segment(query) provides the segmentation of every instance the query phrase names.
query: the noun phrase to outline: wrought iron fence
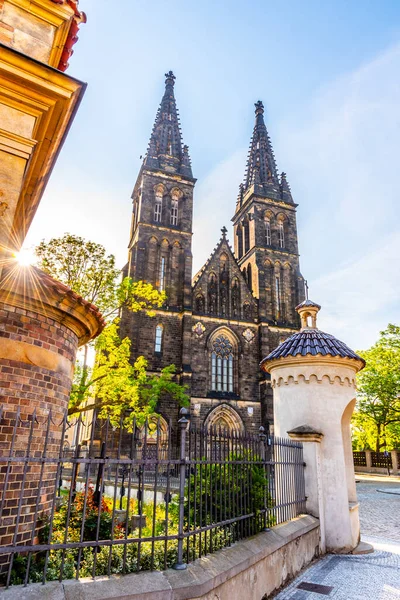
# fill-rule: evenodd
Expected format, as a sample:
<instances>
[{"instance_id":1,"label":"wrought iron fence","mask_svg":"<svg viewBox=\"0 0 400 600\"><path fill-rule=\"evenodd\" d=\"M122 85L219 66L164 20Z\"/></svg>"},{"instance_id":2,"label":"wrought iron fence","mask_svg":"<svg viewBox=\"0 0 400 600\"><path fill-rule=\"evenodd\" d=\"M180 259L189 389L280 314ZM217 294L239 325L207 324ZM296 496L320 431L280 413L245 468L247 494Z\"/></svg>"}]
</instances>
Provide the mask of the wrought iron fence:
<instances>
[{"instance_id":1,"label":"wrought iron fence","mask_svg":"<svg viewBox=\"0 0 400 600\"><path fill-rule=\"evenodd\" d=\"M0 437L9 441L0 445L0 572L4 585L71 578L168 568L184 569L187 563L305 512L304 466L302 444L266 435L261 427L259 434L225 431L220 428L206 429L192 426L183 408L178 433L162 428L160 422L133 423L130 431L112 427L109 421L92 421L88 444L77 444L73 450L64 448L68 423L66 414L60 423L50 415L40 418L35 412L29 420L24 420L19 413L0 416ZM82 422L80 418L76 424L75 438L79 441ZM171 441L175 437L180 441L174 446Z\"/></svg>"},{"instance_id":2,"label":"wrought iron fence","mask_svg":"<svg viewBox=\"0 0 400 600\"><path fill-rule=\"evenodd\" d=\"M383 468L392 468L392 460L391 453L389 452L371 452L371 465L372 467Z\"/></svg>"},{"instance_id":3,"label":"wrought iron fence","mask_svg":"<svg viewBox=\"0 0 400 600\"><path fill-rule=\"evenodd\" d=\"M353 458L354 466L367 466L366 455L367 454L363 451L353 451Z\"/></svg>"}]
</instances>

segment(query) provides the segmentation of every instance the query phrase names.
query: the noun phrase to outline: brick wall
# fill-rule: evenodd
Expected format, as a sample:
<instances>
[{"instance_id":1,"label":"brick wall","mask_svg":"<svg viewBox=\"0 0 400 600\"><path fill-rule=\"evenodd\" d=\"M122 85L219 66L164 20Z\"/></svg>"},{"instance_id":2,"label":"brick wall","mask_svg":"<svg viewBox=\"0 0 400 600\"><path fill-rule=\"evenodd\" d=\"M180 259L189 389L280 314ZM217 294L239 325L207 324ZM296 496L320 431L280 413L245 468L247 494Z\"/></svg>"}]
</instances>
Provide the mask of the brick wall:
<instances>
[{"instance_id":1,"label":"brick wall","mask_svg":"<svg viewBox=\"0 0 400 600\"><path fill-rule=\"evenodd\" d=\"M46 453L49 458L59 456L63 417L68 404L71 381L71 369L66 373L65 364L73 365L79 339L71 330L53 319L34 312L11 306L3 305L0 311L0 338L10 340L12 344L9 358L0 358L0 406L4 407L0 423L0 456L24 457L28 454L33 457L42 455L48 429ZM2 494L0 505L0 545L31 543L32 531L35 523L37 534L51 508L55 487L56 465L47 465L43 469L40 462L21 462L10 463L11 470L5 462L0 465L0 487ZM31 361L38 363L43 356L54 358L55 370L27 362L31 346ZM0 555L0 570L4 570L6 564L9 560L9 555ZM8 477L7 489L4 493L5 478ZM59 369L60 361L64 368Z\"/></svg>"}]
</instances>

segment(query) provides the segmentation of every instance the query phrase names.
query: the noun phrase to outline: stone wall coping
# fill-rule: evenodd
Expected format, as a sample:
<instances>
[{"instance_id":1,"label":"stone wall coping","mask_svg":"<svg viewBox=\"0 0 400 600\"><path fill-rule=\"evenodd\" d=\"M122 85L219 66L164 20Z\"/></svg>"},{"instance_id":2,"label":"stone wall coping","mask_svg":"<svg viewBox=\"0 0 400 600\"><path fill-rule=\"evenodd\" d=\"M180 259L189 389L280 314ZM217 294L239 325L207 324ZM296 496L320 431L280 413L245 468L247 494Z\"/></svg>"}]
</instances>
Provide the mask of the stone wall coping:
<instances>
[{"instance_id":1,"label":"stone wall coping","mask_svg":"<svg viewBox=\"0 0 400 600\"><path fill-rule=\"evenodd\" d=\"M291 542L318 528L319 520L309 515L303 515L293 520L274 527L270 530L239 542L230 547L198 559L184 571L167 570L163 572L146 572L135 574L96 578L94 581L88 578L77 581L68 579L62 583L50 582L44 586L40 584L33 584L25 588L21 586L12 587L2 593L2 600L171 600L187 600L203 596L225 582L239 574Z\"/></svg>"},{"instance_id":2,"label":"stone wall coping","mask_svg":"<svg viewBox=\"0 0 400 600\"><path fill-rule=\"evenodd\" d=\"M12 270L4 272L0 291L0 302L48 317L70 329L77 335L80 345L84 344L98 335L105 326L105 322L97 307L85 300L64 284L56 280L41 270L35 267L20 267L15 265Z\"/></svg>"}]
</instances>

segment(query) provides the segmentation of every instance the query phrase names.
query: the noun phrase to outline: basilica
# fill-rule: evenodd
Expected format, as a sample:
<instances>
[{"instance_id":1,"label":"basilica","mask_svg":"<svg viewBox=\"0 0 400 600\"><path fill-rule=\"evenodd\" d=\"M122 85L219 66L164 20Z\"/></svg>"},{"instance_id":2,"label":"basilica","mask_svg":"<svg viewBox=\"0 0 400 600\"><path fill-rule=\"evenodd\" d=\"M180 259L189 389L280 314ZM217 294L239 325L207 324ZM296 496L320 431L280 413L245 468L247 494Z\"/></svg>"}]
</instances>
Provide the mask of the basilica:
<instances>
[{"instance_id":1,"label":"basilica","mask_svg":"<svg viewBox=\"0 0 400 600\"><path fill-rule=\"evenodd\" d=\"M255 122L243 181L236 201L232 201L233 245L229 241L226 226L222 227L221 236L208 260L194 276L192 272L192 233L195 180L187 147L183 142L174 92L175 76L171 71L166 76L164 93L156 116L149 143L132 195L133 207L128 261L123 272L135 280L143 280L166 292L167 301L154 317L122 310L120 335L131 338L132 360L142 355L146 358L151 372L158 372L165 366L175 364L177 381L186 386L191 399L190 416L192 422L208 427L220 425L232 431L258 431L260 425L268 426L273 420L272 390L267 375L260 370L260 361L300 327L295 307L304 300L304 280L300 272L296 220L296 206L285 173L278 174L271 143L264 120L262 101L255 103ZM158 408L162 421L176 431L179 407L166 397Z\"/></svg>"}]
</instances>

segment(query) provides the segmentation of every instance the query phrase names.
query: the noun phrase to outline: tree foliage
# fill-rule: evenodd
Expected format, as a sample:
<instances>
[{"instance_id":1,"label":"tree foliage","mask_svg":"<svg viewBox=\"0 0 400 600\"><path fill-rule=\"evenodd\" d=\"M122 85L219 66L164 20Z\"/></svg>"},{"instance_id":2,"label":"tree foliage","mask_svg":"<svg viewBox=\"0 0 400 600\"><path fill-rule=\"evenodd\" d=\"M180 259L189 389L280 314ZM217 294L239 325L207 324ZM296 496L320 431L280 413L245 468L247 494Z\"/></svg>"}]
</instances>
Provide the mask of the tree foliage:
<instances>
[{"instance_id":1,"label":"tree foliage","mask_svg":"<svg viewBox=\"0 0 400 600\"><path fill-rule=\"evenodd\" d=\"M107 255L104 246L67 233L59 238L53 238L47 242L43 241L36 247L35 252L38 259L38 266L44 271L70 288L85 299L96 305L105 316L117 308L118 303L117 294L117 281L120 277L120 272L115 265L115 258L112 254Z\"/></svg>"},{"instance_id":2,"label":"tree foliage","mask_svg":"<svg viewBox=\"0 0 400 600\"><path fill-rule=\"evenodd\" d=\"M113 425L118 426L122 417L126 427L130 427L135 417L139 422L155 412L157 403L163 394L168 394L182 406L188 404L188 398L183 387L174 381L175 366L171 365L164 368L160 374L152 375L147 374L147 361L141 356L132 365L130 360L131 342L129 338L119 339L117 313L123 306L133 312L145 311L147 315L154 316L154 309L162 307L166 299L165 292L158 291L151 284L126 277L120 281L120 272L115 266L114 255L107 255L105 248L101 245L67 233L62 237L41 243L36 249L39 267L53 277L64 283L74 291L99 308L108 324L95 342L96 355L93 368L87 365L87 350L83 362L76 363L68 413L73 415L96 408L100 417L109 417Z\"/></svg>"},{"instance_id":3,"label":"tree foliage","mask_svg":"<svg viewBox=\"0 0 400 600\"><path fill-rule=\"evenodd\" d=\"M380 338L369 350L358 352L366 362L366 366L358 375L358 396L357 409L353 421L353 429L358 430L358 438L363 440L366 444L370 445L372 430L375 435L375 447L376 451L387 445L389 433L391 438L396 435L397 427L400 423L400 326L389 324L387 328L381 332ZM392 443L399 445L400 439L392 439Z\"/></svg>"},{"instance_id":4,"label":"tree foliage","mask_svg":"<svg viewBox=\"0 0 400 600\"><path fill-rule=\"evenodd\" d=\"M42 241L35 249L39 268L66 285L86 300L96 305L106 320L117 314L120 308L124 306L133 311L145 310L152 316L154 308L159 308L164 304L166 297L165 293L157 291L151 284L140 281L134 282L126 276L121 282L121 271L116 268L114 254L107 255L104 246L67 233L62 237L52 239L48 242Z\"/></svg>"},{"instance_id":5,"label":"tree foliage","mask_svg":"<svg viewBox=\"0 0 400 600\"><path fill-rule=\"evenodd\" d=\"M132 365L130 361L130 351L131 341L127 337L121 340L118 334L118 320L108 325L96 340L96 360L93 368L78 366L72 388L69 414L73 415L85 411L96 409L98 415L102 418L109 418L112 425L119 426L122 417L124 427L130 430L132 426L134 417L141 424L148 416L155 413L157 403L163 394L168 394L181 406L185 406L190 403L183 387L174 381L175 366L171 365L166 367L158 375L148 375L147 370L147 361L141 355Z\"/></svg>"}]
</instances>

